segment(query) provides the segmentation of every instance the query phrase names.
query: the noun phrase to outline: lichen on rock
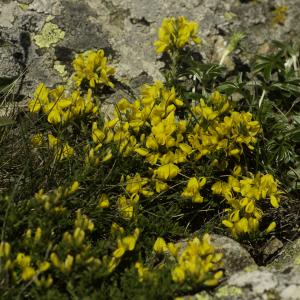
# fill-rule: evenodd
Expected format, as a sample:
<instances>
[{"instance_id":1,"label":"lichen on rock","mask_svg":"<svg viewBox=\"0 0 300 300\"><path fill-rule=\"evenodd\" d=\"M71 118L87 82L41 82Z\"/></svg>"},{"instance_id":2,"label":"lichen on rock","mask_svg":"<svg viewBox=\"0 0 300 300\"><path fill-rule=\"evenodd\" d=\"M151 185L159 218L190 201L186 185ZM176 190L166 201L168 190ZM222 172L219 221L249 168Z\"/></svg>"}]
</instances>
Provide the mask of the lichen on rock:
<instances>
[{"instance_id":1,"label":"lichen on rock","mask_svg":"<svg viewBox=\"0 0 300 300\"><path fill-rule=\"evenodd\" d=\"M57 44L59 41L63 40L65 36L65 32L60 29L57 25L51 22L46 22L48 23L45 23L40 33L34 36L34 40L37 46L41 48L48 48L53 45Z\"/></svg>"},{"instance_id":2,"label":"lichen on rock","mask_svg":"<svg viewBox=\"0 0 300 300\"><path fill-rule=\"evenodd\" d=\"M228 286L226 285L218 289L216 293L216 297L220 298L225 297L230 297L237 296L242 294L242 292L241 288L236 287L232 286Z\"/></svg>"}]
</instances>

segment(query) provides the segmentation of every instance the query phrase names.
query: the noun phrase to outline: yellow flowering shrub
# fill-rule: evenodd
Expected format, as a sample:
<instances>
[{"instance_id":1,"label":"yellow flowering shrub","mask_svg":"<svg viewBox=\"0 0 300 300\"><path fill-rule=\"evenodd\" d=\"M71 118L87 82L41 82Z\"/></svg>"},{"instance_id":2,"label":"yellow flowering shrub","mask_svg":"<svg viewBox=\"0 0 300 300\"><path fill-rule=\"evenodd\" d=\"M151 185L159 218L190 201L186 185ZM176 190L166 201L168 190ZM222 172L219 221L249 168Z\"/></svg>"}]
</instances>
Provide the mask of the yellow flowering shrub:
<instances>
[{"instance_id":1,"label":"yellow flowering shrub","mask_svg":"<svg viewBox=\"0 0 300 300\"><path fill-rule=\"evenodd\" d=\"M209 235L205 234L201 240L196 237L189 241L185 242L186 246L181 243L175 246L172 242L167 244L163 238L159 237L154 244L153 249L157 254L168 253L176 259L176 266L172 269L171 274L173 281L181 284L186 281L190 281L194 284L202 284L206 286L213 286L218 284L220 279L223 277L223 273L220 269L222 266L222 254L215 252L214 248L211 244Z\"/></svg>"},{"instance_id":2,"label":"yellow flowering shrub","mask_svg":"<svg viewBox=\"0 0 300 300\"><path fill-rule=\"evenodd\" d=\"M249 173L250 177L242 176L239 174L235 174L239 176L230 175L227 182L219 181L213 184L211 188L213 193L216 194L222 195L230 206L230 208L226 209L227 218L222 221L223 225L227 226L233 237L237 238L242 235L256 233L259 229L259 225L264 213L262 207L265 206L266 200L273 208L278 208L279 206L281 192L277 189L277 183L271 174L262 174L258 173L255 176ZM277 224L273 221L266 230L268 232L272 231Z\"/></svg>"},{"instance_id":3,"label":"yellow flowering shrub","mask_svg":"<svg viewBox=\"0 0 300 300\"><path fill-rule=\"evenodd\" d=\"M222 255L216 252L207 233L180 243L175 243L193 230L227 232L236 239L263 237L276 229L277 219L273 213L283 201L280 182L262 155L262 146L266 141L264 119L256 112L254 95L247 103L232 100L232 95L221 85L223 66L200 63L193 58L190 66L188 45L201 42L197 35L198 25L182 16L164 19L155 46L157 53L164 53L171 65L164 69L165 80L143 85L139 97L117 100L113 114L107 116L101 109L101 105L108 93L113 93L115 68L108 66L103 50L90 50L77 55L72 64L74 71L71 84L48 88L41 82L28 104L30 127L29 134L19 140L29 140L24 152L28 158L17 178L14 174L9 196L3 196L0 189L0 221L3 231L0 247L0 274L7 291L4 299L16 299L21 290L28 292L28 298L40 297L62 299L66 297L102 299L145 298L148 294L150 299L167 299L190 293L203 287L216 286L224 276L222 269ZM238 34L229 52L234 51L242 35ZM225 226L214 226L218 222ZM249 101L254 103L250 110Z\"/></svg>"}]
</instances>

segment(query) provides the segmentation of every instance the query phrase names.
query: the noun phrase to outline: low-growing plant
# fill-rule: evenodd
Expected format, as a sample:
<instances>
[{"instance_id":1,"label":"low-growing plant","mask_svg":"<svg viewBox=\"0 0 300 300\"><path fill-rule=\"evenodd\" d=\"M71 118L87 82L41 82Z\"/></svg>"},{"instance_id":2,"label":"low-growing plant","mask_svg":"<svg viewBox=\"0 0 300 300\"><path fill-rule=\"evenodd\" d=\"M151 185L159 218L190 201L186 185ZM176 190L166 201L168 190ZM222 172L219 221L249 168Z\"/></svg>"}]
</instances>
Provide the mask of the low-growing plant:
<instances>
[{"instance_id":1,"label":"low-growing plant","mask_svg":"<svg viewBox=\"0 0 300 300\"><path fill-rule=\"evenodd\" d=\"M287 214L289 201L298 194L299 185L299 112L298 99L300 95L299 52L296 46L290 47L277 42L277 53L255 57L248 72L230 75L223 63L226 56L231 55L245 36L241 33L234 34L220 62L205 62L196 58L193 43L198 45L201 40L197 35L198 25L184 17L164 19L154 46L166 64L162 71L166 80L143 86L138 99L121 99L116 103L113 117L104 114L101 109L103 97L114 91L117 71L108 62L103 50L91 50L77 55L74 60L73 87L61 85L49 89L41 82L28 105L28 110L18 123L1 127L2 183L0 200L1 218L0 266L2 299L168 299L217 285L223 278L222 257L211 244L208 232L226 233L241 241L264 240L270 232L280 231L284 221L276 211L285 205ZM206 233L201 237L190 237L196 230Z\"/></svg>"}]
</instances>

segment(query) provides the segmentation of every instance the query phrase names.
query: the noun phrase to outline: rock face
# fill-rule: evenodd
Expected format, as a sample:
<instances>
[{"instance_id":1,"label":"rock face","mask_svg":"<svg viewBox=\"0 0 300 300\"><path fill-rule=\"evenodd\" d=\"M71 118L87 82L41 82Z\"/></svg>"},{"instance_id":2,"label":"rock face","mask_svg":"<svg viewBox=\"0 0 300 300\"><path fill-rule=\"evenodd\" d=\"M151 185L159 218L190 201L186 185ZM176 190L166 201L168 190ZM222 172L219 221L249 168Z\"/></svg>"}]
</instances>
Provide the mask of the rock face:
<instances>
[{"instance_id":1,"label":"rock face","mask_svg":"<svg viewBox=\"0 0 300 300\"><path fill-rule=\"evenodd\" d=\"M211 241L217 251L223 254L224 267L227 277L228 277L246 268L256 267L256 263L248 252L237 242L227 237L214 234L211 237Z\"/></svg>"},{"instance_id":2,"label":"rock face","mask_svg":"<svg viewBox=\"0 0 300 300\"><path fill-rule=\"evenodd\" d=\"M0 57L1 63L0 78L11 78L20 77L18 90L22 96L31 96L38 83L42 81L49 87L66 79L71 68L70 63L76 53L92 48L97 49L102 47L111 58L118 71L116 76L123 82L129 85L132 78L137 78L142 73L154 80L162 79L159 69L162 65L158 60L152 45L156 37L158 28L164 17L183 15L190 19L194 20L200 24L200 35L203 40L201 50L205 58L218 60L231 34L237 31L242 31L246 33L247 37L242 45L248 53L256 51L263 52L269 50L269 44L272 39L288 40L299 38L300 12L297 5L299 0L228 0L224 1L210 0L171 0L167 1L157 0L80 0L1 0L0 5ZM276 24L272 24L274 8L280 5L288 6L287 16L278 20Z\"/></svg>"},{"instance_id":3,"label":"rock face","mask_svg":"<svg viewBox=\"0 0 300 300\"><path fill-rule=\"evenodd\" d=\"M210 294L207 292L202 292L192 296L183 297L186 300L213 300L213 299L228 300L300 300L300 239L290 243L285 246L277 258L271 263L265 267L258 267L255 263L251 263L251 258L248 252L236 242L228 238L216 235L212 235L212 242L218 251L224 253L224 258L226 279L223 284ZM235 261L237 267L233 267ZM247 267L240 267L244 264Z\"/></svg>"}]
</instances>

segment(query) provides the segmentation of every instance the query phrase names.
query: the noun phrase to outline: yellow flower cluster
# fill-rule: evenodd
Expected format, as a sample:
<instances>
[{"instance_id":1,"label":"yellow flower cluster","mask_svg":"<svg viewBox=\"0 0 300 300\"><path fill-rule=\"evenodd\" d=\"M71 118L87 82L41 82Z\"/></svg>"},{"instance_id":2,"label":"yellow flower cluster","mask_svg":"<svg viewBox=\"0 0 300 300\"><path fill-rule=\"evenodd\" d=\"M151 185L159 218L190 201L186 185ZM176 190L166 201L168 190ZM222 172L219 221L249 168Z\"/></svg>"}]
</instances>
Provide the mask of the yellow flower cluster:
<instances>
[{"instance_id":1,"label":"yellow flower cluster","mask_svg":"<svg viewBox=\"0 0 300 300\"><path fill-rule=\"evenodd\" d=\"M201 189L206 183L206 178L202 177L202 178L198 180L196 177L193 177L189 179L189 180L186 187L182 193L181 196L187 198L191 198L193 202L197 203L201 203L203 202L203 198L200 194L199 189Z\"/></svg>"},{"instance_id":2,"label":"yellow flower cluster","mask_svg":"<svg viewBox=\"0 0 300 300\"><path fill-rule=\"evenodd\" d=\"M48 134L48 140L49 148L53 150L54 154L55 160L60 160L67 159L73 156L74 156L74 149L67 143L62 143L59 139L55 137L51 134Z\"/></svg>"},{"instance_id":3,"label":"yellow flower cluster","mask_svg":"<svg viewBox=\"0 0 300 300\"><path fill-rule=\"evenodd\" d=\"M133 177L129 176L130 175L126 176L126 186L125 190L129 196L121 195L119 196L117 202L117 206L121 216L125 219L131 219L135 214L137 210L140 197L140 195L147 197L151 196L155 193L150 190L148 183L151 181L145 177L141 177L139 173L136 173ZM121 178L121 184L124 180L124 177Z\"/></svg>"},{"instance_id":4,"label":"yellow flower cluster","mask_svg":"<svg viewBox=\"0 0 300 300\"><path fill-rule=\"evenodd\" d=\"M218 92L214 92L207 100L211 105L206 105L204 98L192 107L192 113L185 119L180 119L177 114L178 108L182 108L184 104L182 100L177 97L174 89L166 89L160 81L151 86L147 85L142 89L141 98L131 103L125 99L120 100L116 107L115 118L106 122L103 129L93 128L93 140L101 143L109 137L109 141L117 142L119 146L119 151L125 156L135 152L152 166L152 180L156 180L155 192L160 192L168 188L166 181L173 179L180 173L181 169L179 165L189 161L199 160L204 156L222 150L226 155L238 157L242 154L244 145L253 151L253 146L256 142L256 136L260 130L259 122L252 120L251 113L232 111L231 104L227 98ZM207 182L204 177L200 181L193 177L191 177L181 197L189 198L196 202L202 203L203 199L198 190ZM138 196L131 192L131 200L126 199L123 195L119 200L119 207L125 208L124 212L128 219L132 217L134 205L138 202ZM146 182L147 178L136 178L136 181ZM188 124L196 125L188 127Z\"/></svg>"},{"instance_id":5,"label":"yellow flower cluster","mask_svg":"<svg viewBox=\"0 0 300 300\"><path fill-rule=\"evenodd\" d=\"M77 247L78 247L82 246L85 236L85 231L87 230L91 232L94 230L94 224L86 215L82 215L80 209L76 211L76 218L75 222L73 235L72 236L69 232L65 232L63 238L64 241L71 246L73 245Z\"/></svg>"},{"instance_id":6,"label":"yellow flower cluster","mask_svg":"<svg viewBox=\"0 0 300 300\"><path fill-rule=\"evenodd\" d=\"M34 244L40 241L42 236L42 229L39 227L37 227L35 231L34 235L33 237L33 233L31 229L28 229L25 234L25 242L26 240L28 244L32 243Z\"/></svg>"},{"instance_id":7,"label":"yellow flower cluster","mask_svg":"<svg viewBox=\"0 0 300 300\"><path fill-rule=\"evenodd\" d=\"M141 231L137 228L135 229L133 234L132 235L124 236L124 229L116 224L112 224L112 230L117 230L118 235L117 242L117 249L113 252L111 260L104 256L104 261L106 261L108 270L110 272L114 271L114 269L118 266L121 261L122 258L127 251L133 251L135 248L140 232Z\"/></svg>"},{"instance_id":8,"label":"yellow flower cluster","mask_svg":"<svg viewBox=\"0 0 300 300\"><path fill-rule=\"evenodd\" d=\"M149 268L143 266L142 263L138 262L136 262L135 265L135 267L138 273L139 281L142 282L146 280L150 280L152 279L152 275L154 275L150 272Z\"/></svg>"},{"instance_id":9,"label":"yellow flower cluster","mask_svg":"<svg viewBox=\"0 0 300 300\"><path fill-rule=\"evenodd\" d=\"M13 271L14 277L17 278L19 277L21 281L28 281L33 279L36 285L49 288L52 284L53 280L51 276L46 277L40 274L48 270L51 264L46 260L42 261L37 261L36 265L35 267L33 263L30 255L25 255L25 253L21 252L18 253L15 259L11 258L11 245L7 242L0 242L0 258L4 260L4 270L8 271L9 270ZM38 242L41 236L42 232L41 227L37 227L34 239L34 243ZM29 233L31 236L31 232L27 231L25 238L28 239Z\"/></svg>"},{"instance_id":10,"label":"yellow flower cluster","mask_svg":"<svg viewBox=\"0 0 300 300\"><path fill-rule=\"evenodd\" d=\"M34 94L34 98L28 102L29 112L36 113L42 110L47 117L48 122L55 125L60 124L64 124L79 117L86 115L92 114L97 116L98 106L93 102L92 97L92 92L90 88L85 96L81 96L81 91L75 90L69 96L65 87L60 85L50 91L42 82L37 88Z\"/></svg>"},{"instance_id":11,"label":"yellow flower cluster","mask_svg":"<svg viewBox=\"0 0 300 300\"><path fill-rule=\"evenodd\" d=\"M48 134L47 138L48 140L48 145L47 143L48 148L52 150L54 155L54 159L58 161L62 161L62 160L71 158L75 153L74 149L67 143L64 143L60 140L51 134ZM47 139L43 136L44 135L39 133L37 134L36 134L31 137L31 141L32 145L36 148L45 145L45 139Z\"/></svg>"},{"instance_id":12,"label":"yellow flower cluster","mask_svg":"<svg viewBox=\"0 0 300 300\"><path fill-rule=\"evenodd\" d=\"M3 242L5 241L1 242L0 243L0 258L1 268L3 265L4 270L8 270L11 267L12 263L11 259L10 258L11 250L11 246L9 242Z\"/></svg>"},{"instance_id":13,"label":"yellow flower cluster","mask_svg":"<svg viewBox=\"0 0 300 300\"><path fill-rule=\"evenodd\" d=\"M249 149L254 150L253 145L257 142L256 136L260 130L260 126L258 121L253 120L252 114L248 112L239 112L230 110L231 103L223 96L218 92L214 92L209 99L212 105L207 105L204 99L201 99L199 104L193 108L194 116L197 117L198 121L193 130L188 136L189 143L196 150L194 158L196 161L206 154L210 154L213 152L223 150L226 155L239 157L243 152L243 145L247 146ZM231 113L229 115L223 115Z\"/></svg>"},{"instance_id":14,"label":"yellow flower cluster","mask_svg":"<svg viewBox=\"0 0 300 300\"><path fill-rule=\"evenodd\" d=\"M173 51L175 49L181 49L186 45L190 43L190 40L197 44L201 41L199 37L196 36L198 29L198 24L192 21L188 21L185 17L181 16L177 18L171 17L173 18L166 18L164 19L160 28L158 32L158 40L154 44L157 52L160 53L165 52L169 50Z\"/></svg>"},{"instance_id":15,"label":"yellow flower cluster","mask_svg":"<svg viewBox=\"0 0 300 300\"><path fill-rule=\"evenodd\" d=\"M53 282L51 275L47 276L41 275L43 273L47 271L50 267L50 263L46 260L40 261L40 260L35 263L32 260L31 256L27 255L23 252L18 252L14 260L11 256L11 247L9 243L5 242L0 242L0 258L4 260L4 270L9 271L9 270L13 272L13 276L17 279L23 281L28 281L33 280L36 285L47 288L51 286ZM35 231L38 232L39 230L41 234L41 229Z\"/></svg>"},{"instance_id":16,"label":"yellow flower cluster","mask_svg":"<svg viewBox=\"0 0 300 300\"><path fill-rule=\"evenodd\" d=\"M23 253L18 253L17 258L16 256L15 264L20 268L22 272L21 275L21 279L24 281L28 281L32 279L33 277L37 277L39 274L48 270L51 264L47 261L40 262L38 268L35 269L32 265L30 256ZM46 281L49 286L52 284L52 280L49 276L49 279ZM35 278L35 282L39 279ZM41 284L41 282L38 283Z\"/></svg>"},{"instance_id":17,"label":"yellow flower cluster","mask_svg":"<svg viewBox=\"0 0 300 300\"><path fill-rule=\"evenodd\" d=\"M64 273L70 273L75 266L88 266L98 268L101 264L101 260L95 257L89 253L91 248L91 246L86 238L87 233L91 233L94 229L94 224L92 220L88 218L85 214L82 214L80 209L76 211L76 217L74 223L74 229L72 235L69 231L64 232L62 239L63 245L67 246L64 249L64 258L60 258L56 252L52 252L50 255L50 260L53 266L61 272ZM52 248L59 250L58 244L57 246ZM67 253L65 253L66 251L67 248Z\"/></svg>"},{"instance_id":18,"label":"yellow flower cluster","mask_svg":"<svg viewBox=\"0 0 300 300\"><path fill-rule=\"evenodd\" d=\"M60 186L56 189L48 193L44 193L44 189L40 189L36 194L35 192L35 200L42 205L42 206L46 211L61 212L65 210L65 208L61 205L61 201L62 199L70 196L78 190L79 186L79 185L78 181L74 181L72 185L68 187L64 187Z\"/></svg>"},{"instance_id":19,"label":"yellow flower cluster","mask_svg":"<svg viewBox=\"0 0 300 300\"><path fill-rule=\"evenodd\" d=\"M155 171L153 169L154 177L160 180L166 180L174 178L180 170L176 163L184 161L190 148L186 144L182 143L183 139L183 134L186 127L186 121L182 120L179 121L175 115L176 107L183 105L183 101L175 96L175 89L168 90L158 80L153 86L146 85L142 90L142 98L131 103L127 100L123 99L117 104L116 111L116 126L113 128L115 137L113 141L120 141L120 150L125 156L134 151L144 158L151 165L156 165L159 161L160 165ZM172 152L172 148L177 151Z\"/></svg>"},{"instance_id":20,"label":"yellow flower cluster","mask_svg":"<svg viewBox=\"0 0 300 300\"><path fill-rule=\"evenodd\" d=\"M107 59L105 56L104 51L101 49L97 51L87 51L83 53L77 55L72 64L75 71L73 78L77 85L80 86L83 82L87 81L88 85L93 88L98 86L102 87L104 86L108 86L112 88L114 87L113 83L110 80L110 76L114 74L115 70L113 67L107 66Z\"/></svg>"},{"instance_id":21,"label":"yellow flower cluster","mask_svg":"<svg viewBox=\"0 0 300 300\"><path fill-rule=\"evenodd\" d=\"M228 176L228 182L219 181L213 184L211 188L214 194L218 194L223 196L231 207L232 208L227 209L227 218L222 222L230 231L232 235L236 238L242 235L254 233L258 231L260 222L263 216L263 210L261 209L265 204L265 199L269 201L272 207L277 208L279 207L280 197L281 192L278 190L276 182L271 174L263 174L259 173L255 175L250 174L250 177L241 176L241 171L240 167L236 167L234 171L235 175ZM273 221L266 230L267 233L274 229L276 224Z\"/></svg>"},{"instance_id":22,"label":"yellow flower cluster","mask_svg":"<svg viewBox=\"0 0 300 300\"><path fill-rule=\"evenodd\" d=\"M163 238L158 238L153 247L154 251L159 254L166 253L170 253L176 260L177 264L172 271L172 278L174 282L181 283L190 280L194 283L199 284L199 283L208 286L213 286L218 284L223 275L223 272L219 270L222 266L222 254L215 252L214 248L211 244L209 235L205 234L201 240L196 237L184 244L175 245L172 243L166 243Z\"/></svg>"}]
</instances>

